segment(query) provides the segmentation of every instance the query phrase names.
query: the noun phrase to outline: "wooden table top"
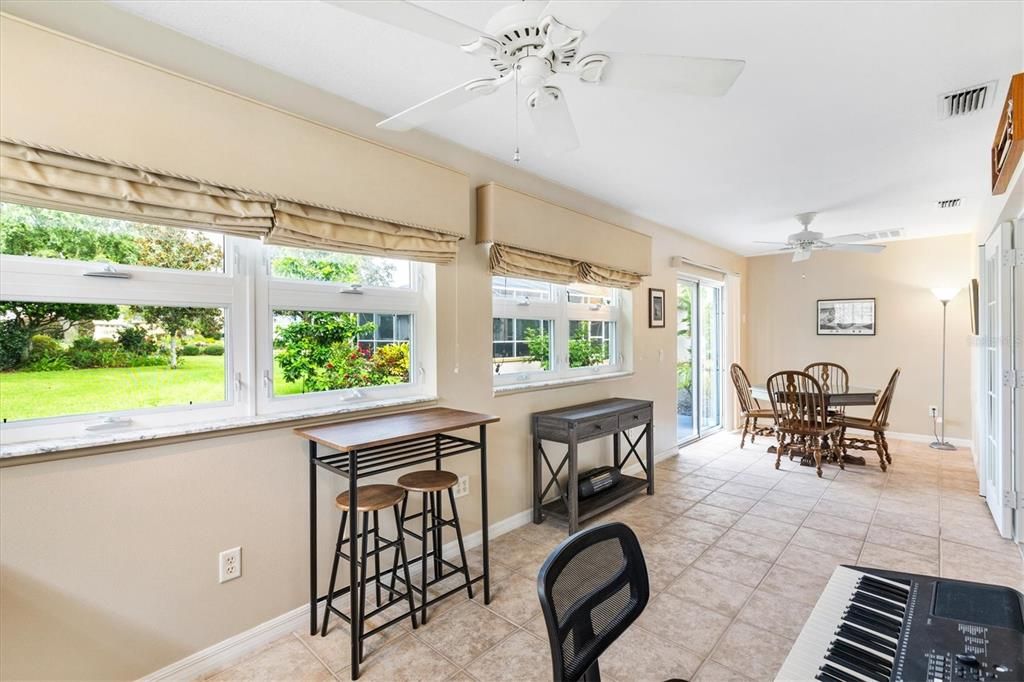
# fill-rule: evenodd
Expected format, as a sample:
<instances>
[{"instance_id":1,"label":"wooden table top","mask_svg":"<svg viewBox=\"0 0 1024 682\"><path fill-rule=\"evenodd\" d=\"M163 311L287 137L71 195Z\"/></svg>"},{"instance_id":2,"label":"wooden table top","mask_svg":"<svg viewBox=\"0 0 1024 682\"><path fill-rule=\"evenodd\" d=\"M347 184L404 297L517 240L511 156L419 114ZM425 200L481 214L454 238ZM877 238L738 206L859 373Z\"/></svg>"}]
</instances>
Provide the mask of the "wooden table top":
<instances>
[{"instance_id":1,"label":"wooden table top","mask_svg":"<svg viewBox=\"0 0 1024 682\"><path fill-rule=\"evenodd\" d=\"M652 406L652 401L626 398L612 398L588 403L575 405L534 413L533 417L551 418L572 421L584 420L602 414L609 414L622 411L646 408Z\"/></svg>"},{"instance_id":2,"label":"wooden table top","mask_svg":"<svg viewBox=\"0 0 1024 682\"><path fill-rule=\"evenodd\" d=\"M854 405L874 405L882 389L869 387L849 386L846 391L840 392L826 393L826 399L831 404ZM769 395L766 385L751 385L751 395L758 400L769 400Z\"/></svg>"},{"instance_id":3,"label":"wooden table top","mask_svg":"<svg viewBox=\"0 0 1024 682\"><path fill-rule=\"evenodd\" d=\"M435 407L419 410L369 417L307 428L294 428L295 435L342 452L357 450L483 425L500 421L499 417L490 415L443 407Z\"/></svg>"}]
</instances>

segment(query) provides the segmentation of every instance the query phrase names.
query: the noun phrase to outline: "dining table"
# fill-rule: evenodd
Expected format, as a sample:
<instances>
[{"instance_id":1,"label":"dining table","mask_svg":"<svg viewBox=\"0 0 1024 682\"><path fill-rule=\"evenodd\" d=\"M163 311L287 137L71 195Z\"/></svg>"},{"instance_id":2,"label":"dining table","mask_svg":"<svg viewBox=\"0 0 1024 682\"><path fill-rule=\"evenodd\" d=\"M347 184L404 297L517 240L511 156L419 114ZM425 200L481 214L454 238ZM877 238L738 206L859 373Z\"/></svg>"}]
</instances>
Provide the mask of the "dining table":
<instances>
[{"instance_id":1,"label":"dining table","mask_svg":"<svg viewBox=\"0 0 1024 682\"><path fill-rule=\"evenodd\" d=\"M882 391L880 387L848 386L842 390L831 390L824 393L826 409L830 409L857 406L871 406L875 404ZM750 391L752 397L759 401L770 402L769 392L765 384L751 385ZM866 461L864 457L845 454L842 456L844 464L864 465ZM801 464L813 467L813 459L805 455L801 460ZM774 455L777 451L777 446L772 446L767 450Z\"/></svg>"}]
</instances>

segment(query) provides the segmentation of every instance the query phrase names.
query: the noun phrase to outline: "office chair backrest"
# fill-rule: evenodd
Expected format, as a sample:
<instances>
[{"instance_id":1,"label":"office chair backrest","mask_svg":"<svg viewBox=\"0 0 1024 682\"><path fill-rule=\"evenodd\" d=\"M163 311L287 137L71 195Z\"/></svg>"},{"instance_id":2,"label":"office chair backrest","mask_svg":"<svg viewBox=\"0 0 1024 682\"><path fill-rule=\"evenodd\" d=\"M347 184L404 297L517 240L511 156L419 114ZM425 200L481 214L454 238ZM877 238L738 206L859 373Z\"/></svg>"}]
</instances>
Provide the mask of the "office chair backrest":
<instances>
[{"instance_id":1,"label":"office chair backrest","mask_svg":"<svg viewBox=\"0 0 1024 682\"><path fill-rule=\"evenodd\" d=\"M544 562L538 577L538 594L546 623L552 655L555 682L569 682L583 679L590 682L600 681L598 658L642 612L649 598L649 584L646 566L637 537L629 527L621 523L611 523L579 532L561 543Z\"/></svg>"}]
</instances>

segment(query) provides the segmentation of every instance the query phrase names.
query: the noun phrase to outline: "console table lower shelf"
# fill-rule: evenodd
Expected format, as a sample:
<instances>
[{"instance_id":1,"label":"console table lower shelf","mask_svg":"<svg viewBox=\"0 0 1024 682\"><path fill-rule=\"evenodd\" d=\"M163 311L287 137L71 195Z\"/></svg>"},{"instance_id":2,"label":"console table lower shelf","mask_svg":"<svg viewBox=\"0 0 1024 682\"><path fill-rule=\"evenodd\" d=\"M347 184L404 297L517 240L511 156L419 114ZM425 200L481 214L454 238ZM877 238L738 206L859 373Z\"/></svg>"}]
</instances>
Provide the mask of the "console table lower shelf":
<instances>
[{"instance_id":1,"label":"console table lower shelf","mask_svg":"<svg viewBox=\"0 0 1024 682\"><path fill-rule=\"evenodd\" d=\"M578 501L578 522L583 522L616 506L630 497L646 489L649 482L644 478L622 475L621 481L617 485ZM561 498L557 498L542 505L542 513L561 521L567 523L569 519L569 514L566 502Z\"/></svg>"}]
</instances>

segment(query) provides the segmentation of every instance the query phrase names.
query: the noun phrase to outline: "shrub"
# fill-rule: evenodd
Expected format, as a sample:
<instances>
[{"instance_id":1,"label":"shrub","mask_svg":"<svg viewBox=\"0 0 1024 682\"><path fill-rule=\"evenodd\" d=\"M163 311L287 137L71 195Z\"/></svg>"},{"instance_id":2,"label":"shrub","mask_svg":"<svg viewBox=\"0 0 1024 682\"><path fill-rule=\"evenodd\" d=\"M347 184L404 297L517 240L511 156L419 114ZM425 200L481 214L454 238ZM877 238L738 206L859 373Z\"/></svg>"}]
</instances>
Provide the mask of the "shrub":
<instances>
[{"instance_id":1,"label":"shrub","mask_svg":"<svg viewBox=\"0 0 1024 682\"><path fill-rule=\"evenodd\" d=\"M180 349L180 354L183 356L197 356L201 354L201 349L198 345L190 344L185 346Z\"/></svg>"},{"instance_id":2,"label":"shrub","mask_svg":"<svg viewBox=\"0 0 1024 682\"><path fill-rule=\"evenodd\" d=\"M51 336L41 334L37 334L31 337L31 344L29 356L29 361L31 362L44 357L51 357L60 355L64 350L62 344Z\"/></svg>"},{"instance_id":3,"label":"shrub","mask_svg":"<svg viewBox=\"0 0 1024 682\"><path fill-rule=\"evenodd\" d=\"M23 362L26 348L29 341L30 332L21 326L16 319L0 319L0 370L12 369Z\"/></svg>"},{"instance_id":4,"label":"shrub","mask_svg":"<svg viewBox=\"0 0 1024 682\"><path fill-rule=\"evenodd\" d=\"M395 384L407 382L409 378L409 344L402 343L379 346L370 358L373 369L371 379L373 384Z\"/></svg>"},{"instance_id":5,"label":"shrub","mask_svg":"<svg viewBox=\"0 0 1024 682\"><path fill-rule=\"evenodd\" d=\"M88 352L100 351L100 343L92 338L87 336L80 336L72 341L71 351Z\"/></svg>"},{"instance_id":6,"label":"shrub","mask_svg":"<svg viewBox=\"0 0 1024 682\"><path fill-rule=\"evenodd\" d=\"M158 347L149 337L145 329L140 326L132 326L120 330L117 337L117 342L126 352L146 355L154 353Z\"/></svg>"},{"instance_id":7,"label":"shrub","mask_svg":"<svg viewBox=\"0 0 1024 682\"><path fill-rule=\"evenodd\" d=\"M55 355L41 355L26 365L23 369L30 372L42 372L61 371L73 369L73 367L65 356L60 353Z\"/></svg>"},{"instance_id":8,"label":"shrub","mask_svg":"<svg viewBox=\"0 0 1024 682\"><path fill-rule=\"evenodd\" d=\"M113 346L117 344L116 340L109 338L102 338L97 340L97 344L102 347L108 347Z\"/></svg>"},{"instance_id":9,"label":"shrub","mask_svg":"<svg viewBox=\"0 0 1024 682\"><path fill-rule=\"evenodd\" d=\"M212 344L205 347L202 351L202 355L213 356L222 356L225 351L223 344Z\"/></svg>"}]
</instances>

